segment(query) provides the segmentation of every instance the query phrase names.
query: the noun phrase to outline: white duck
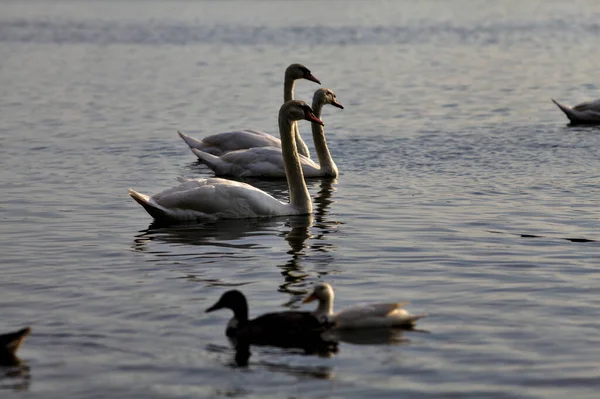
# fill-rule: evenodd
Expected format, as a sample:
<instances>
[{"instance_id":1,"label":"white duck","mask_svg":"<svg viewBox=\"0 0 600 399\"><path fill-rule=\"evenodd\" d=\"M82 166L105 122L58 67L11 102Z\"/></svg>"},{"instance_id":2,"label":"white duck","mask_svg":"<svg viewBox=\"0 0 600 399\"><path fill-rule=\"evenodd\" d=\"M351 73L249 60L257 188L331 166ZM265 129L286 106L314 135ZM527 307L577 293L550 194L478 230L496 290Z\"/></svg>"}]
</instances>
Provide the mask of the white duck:
<instances>
[{"instance_id":1,"label":"white duck","mask_svg":"<svg viewBox=\"0 0 600 399\"><path fill-rule=\"evenodd\" d=\"M339 329L382 328L400 327L409 328L414 327L416 321L421 318L425 317L425 315L414 315L401 308L408 303L381 303L357 305L346 308L334 313L333 309L334 293L333 289L329 283L321 283L316 285L313 291L302 303L307 303L317 300L319 301L318 308L312 313L319 318L325 318L329 321L334 323L334 328Z\"/></svg>"},{"instance_id":2,"label":"white duck","mask_svg":"<svg viewBox=\"0 0 600 399\"><path fill-rule=\"evenodd\" d=\"M258 147L229 152L219 157L196 149L191 149L196 156L219 176L254 177L285 177L285 171L281 148L270 146L272 147ZM327 146L323 126L317 123L312 123L312 133L319 164L304 156L299 157L303 172L305 177L338 177L338 171ZM335 93L331 89L322 88L314 92L312 109L315 115L320 118L322 109L325 104L330 104L336 107L343 109L342 105L337 101Z\"/></svg>"},{"instance_id":3,"label":"white duck","mask_svg":"<svg viewBox=\"0 0 600 399\"><path fill-rule=\"evenodd\" d=\"M191 137L179 131L178 132L179 136L192 148L215 155L222 155L231 151L250 148L259 147L272 146L281 148L281 143L280 139L264 132L251 129L244 129L244 130L220 133L208 136L200 140ZM294 91L295 81L299 79L306 79L314 82L320 84L320 81L312 74L308 68L301 64L290 64L285 72L284 85L284 103L294 99ZM299 133L296 122L294 124L294 130L297 148L300 154L310 158L309 150Z\"/></svg>"},{"instance_id":4,"label":"white duck","mask_svg":"<svg viewBox=\"0 0 600 399\"><path fill-rule=\"evenodd\" d=\"M571 108L565 105L559 103L553 99L551 100L563 111L570 121L572 125L587 125L600 124L600 99L593 101L581 103Z\"/></svg>"},{"instance_id":5,"label":"white duck","mask_svg":"<svg viewBox=\"0 0 600 399\"><path fill-rule=\"evenodd\" d=\"M248 184L220 178L196 179L180 179L181 184L150 197L129 188L129 195L144 208L155 219L163 221L182 221L227 218L231 219L308 214L312 213L312 204L299 161L293 131L293 122L303 119L322 124L307 104L301 101L292 100L285 103L279 110L279 127L282 144L282 150L289 190L290 203L283 203L267 193Z\"/></svg>"}]
</instances>

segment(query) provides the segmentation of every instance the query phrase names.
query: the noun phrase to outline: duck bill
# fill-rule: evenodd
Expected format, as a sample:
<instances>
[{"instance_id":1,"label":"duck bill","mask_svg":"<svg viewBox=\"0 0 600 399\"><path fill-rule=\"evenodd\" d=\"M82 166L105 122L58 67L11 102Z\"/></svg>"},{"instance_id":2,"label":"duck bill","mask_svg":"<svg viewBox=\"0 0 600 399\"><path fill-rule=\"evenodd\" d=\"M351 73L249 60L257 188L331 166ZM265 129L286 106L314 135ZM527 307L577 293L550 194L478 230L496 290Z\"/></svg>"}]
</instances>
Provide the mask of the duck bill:
<instances>
[{"instance_id":1,"label":"duck bill","mask_svg":"<svg viewBox=\"0 0 600 399\"><path fill-rule=\"evenodd\" d=\"M316 123L322 126L324 126L324 123L317 117L312 113L307 111L305 114L305 119L314 123Z\"/></svg>"},{"instance_id":2,"label":"duck bill","mask_svg":"<svg viewBox=\"0 0 600 399\"><path fill-rule=\"evenodd\" d=\"M204 311L206 312L204 313L209 313L223 308L222 304L219 302L218 302Z\"/></svg>"},{"instance_id":3,"label":"duck bill","mask_svg":"<svg viewBox=\"0 0 600 399\"><path fill-rule=\"evenodd\" d=\"M312 301L317 300L317 298L315 294L312 294L306 298L301 302L305 304L307 303L314 302Z\"/></svg>"},{"instance_id":4,"label":"duck bill","mask_svg":"<svg viewBox=\"0 0 600 399\"><path fill-rule=\"evenodd\" d=\"M344 109L344 106L340 103L335 100L330 104L333 105L335 107L342 109Z\"/></svg>"},{"instance_id":5,"label":"duck bill","mask_svg":"<svg viewBox=\"0 0 600 399\"><path fill-rule=\"evenodd\" d=\"M305 79L312 81L320 85L321 83L314 75L310 74L309 73L306 77L305 75Z\"/></svg>"}]
</instances>

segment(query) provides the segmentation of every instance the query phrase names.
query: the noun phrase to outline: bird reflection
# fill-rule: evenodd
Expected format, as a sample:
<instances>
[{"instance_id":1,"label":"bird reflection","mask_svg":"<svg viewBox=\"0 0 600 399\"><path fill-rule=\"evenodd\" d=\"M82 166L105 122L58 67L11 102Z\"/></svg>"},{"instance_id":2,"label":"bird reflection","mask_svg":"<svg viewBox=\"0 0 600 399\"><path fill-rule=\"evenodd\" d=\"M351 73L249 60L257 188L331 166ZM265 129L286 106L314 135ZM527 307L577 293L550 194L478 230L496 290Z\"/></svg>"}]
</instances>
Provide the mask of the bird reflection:
<instances>
[{"instance_id":1,"label":"bird reflection","mask_svg":"<svg viewBox=\"0 0 600 399\"><path fill-rule=\"evenodd\" d=\"M246 243L234 243L246 237L254 236L264 231L276 231L282 220L281 216L276 218L238 219L230 219L189 224L163 225L155 222L135 237L133 247L137 251L147 251L148 244L153 241L163 242L168 244L199 245L208 245L220 247L247 249L255 248L256 244Z\"/></svg>"},{"instance_id":2,"label":"bird reflection","mask_svg":"<svg viewBox=\"0 0 600 399\"><path fill-rule=\"evenodd\" d=\"M278 266L282 269L281 273L284 277L284 283L279 286L279 291L288 293L294 296L292 303L300 299L301 296L306 294L304 290L296 291L292 288L308 276L299 265L300 260L305 254L303 251L306 246L305 241L311 237L310 228L313 222L313 216L311 215L290 218L287 225L292 229L282 233L291 248L288 252L290 259L284 265Z\"/></svg>"},{"instance_id":3,"label":"bird reflection","mask_svg":"<svg viewBox=\"0 0 600 399\"><path fill-rule=\"evenodd\" d=\"M328 207L334 202L331 198L335 190L334 185L337 179L324 179L319 180L319 191L313 200L314 208L314 215L290 218L287 226L292 228L283 234L291 249L287 252L291 258L284 264L279 266L282 270L284 281L279 287L279 291L287 293L292 296L286 306L299 304L306 293L304 288L296 289L309 275L303 270L300 264L302 260L306 255L305 248L315 249L320 252L328 252L333 250L333 244L323 242L326 236L334 231L331 227L340 223L327 221ZM323 266L333 262L333 256L321 256L317 261ZM310 229L313 225L318 230L318 234L311 234ZM306 241L310 238L316 242L307 247Z\"/></svg>"},{"instance_id":4,"label":"bird reflection","mask_svg":"<svg viewBox=\"0 0 600 399\"><path fill-rule=\"evenodd\" d=\"M325 357L327 358L332 356L338 352L338 342L333 340L325 339L314 339L309 342L295 342L291 341L284 343L281 342L277 344L261 345L262 346L278 347L287 350L283 353ZM235 365L239 367L245 367L249 365L249 360L251 356L250 346L259 346L259 345L236 341L235 339L229 338L230 342L235 349L235 355L234 357Z\"/></svg>"},{"instance_id":5,"label":"bird reflection","mask_svg":"<svg viewBox=\"0 0 600 399\"><path fill-rule=\"evenodd\" d=\"M250 362L252 351L250 345L242 345L234 346L234 350L232 359L228 356L227 365L234 368L257 367L263 367L271 371L280 372L298 377L321 379L331 379L334 375L334 368L321 365L311 365L305 366L291 365L283 363L283 359L287 356L315 356L328 358L337 353L337 344L324 341L321 346L304 347L300 346L296 348L290 347L270 347L251 345L257 347L253 350L264 356L273 356L282 358L281 362L267 361L262 359ZM206 349L211 352L230 354L230 348L225 346L209 344Z\"/></svg>"},{"instance_id":6,"label":"bird reflection","mask_svg":"<svg viewBox=\"0 0 600 399\"><path fill-rule=\"evenodd\" d=\"M314 366L294 366L282 363L259 361L256 365L264 367L270 371L281 372L298 377L330 380L335 376L334 368L320 365ZM248 367L251 354L249 347L240 347L236 349L233 366L238 367ZM322 349L322 350L315 352L306 351L302 354L307 355L317 355L326 357L330 357L335 352L331 351L327 351Z\"/></svg>"},{"instance_id":7,"label":"bird reflection","mask_svg":"<svg viewBox=\"0 0 600 399\"><path fill-rule=\"evenodd\" d=\"M343 343L355 345L397 345L406 344L411 341L405 336L405 332L424 333L428 331L416 330L390 329L379 329L347 330L330 330L322 334L320 340L315 340L308 344L304 343L296 345L292 342L282 345L270 345L286 349L280 355L292 354L325 357L331 357L339 352L339 343ZM298 376L302 376L320 379L329 379L333 377L333 369L321 366L305 366L301 367L271 362L259 361L256 365L264 366L271 371L277 371ZM249 367L252 353L250 345L230 338L230 342L235 349L232 365L234 367Z\"/></svg>"},{"instance_id":8,"label":"bird reflection","mask_svg":"<svg viewBox=\"0 0 600 399\"><path fill-rule=\"evenodd\" d=\"M9 366L5 364L0 366L0 389L7 389L15 391L28 391L31 381L31 374L29 365L17 358L14 358L15 362Z\"/></svg>"},{"instance_id":9,"label":"bird reflection","mask_svg":"<svg viewBox=\"0 0 600 399\"><path fill-rule=\"evenodd\" d=\"M343 342L356 345L380 345L401 344L410 342L410 340L404 336L405 330L396 328L392 329L388 328L379 328L377 329L338 330L330 330L323 334L323 338L327 340Z\"/></svg>"},{"instance_id":10,"label":"bird reflection","mask_svg":"<svg viewBox=\"0 0 600 399\"><path fill-rule=\"evenodd\" d=\"M328 209L330 205L334 202L331 198L333 193L336 190L333 186L334 183L337 183L337 179L323 178L320 183L318 192L313 201L315 208L315 219L317 223L324 223L326 217L328 213Z\"/></svg>"}]
</instances>

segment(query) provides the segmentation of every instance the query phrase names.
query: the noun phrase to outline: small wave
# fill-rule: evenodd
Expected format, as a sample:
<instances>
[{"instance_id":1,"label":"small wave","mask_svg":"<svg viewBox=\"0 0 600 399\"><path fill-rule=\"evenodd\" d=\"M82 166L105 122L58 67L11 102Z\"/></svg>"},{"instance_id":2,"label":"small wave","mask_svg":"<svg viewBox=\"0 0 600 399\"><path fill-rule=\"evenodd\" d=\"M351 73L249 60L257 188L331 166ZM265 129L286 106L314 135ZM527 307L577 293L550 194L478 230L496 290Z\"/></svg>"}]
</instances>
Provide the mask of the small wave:
<instances>
[{"instance_id":1,"label":"small wave","mask_svg":"<svg viewBox=\"0 0 600 399\"><path fill-rule=\"evenodd\" d=\"M558 35L566 35L581 39L582 35L594 37L600 36L600 23L591 22L574 25L561 20L549 21L538 23L477 25L468 27L454 25L447 23L434 25L420 24L409 26L291 26L279 27L224 25L205 26L183 25L174 21L162 22L120 22L96 20L85 21L67 20L55 20L18 19L0 22L0 42L52 43L56 44L73 43L83 43L103 45L120 44L161 45L218 44L243 45L284 45L297 44L320 45L379 45L405 43L423 43L452 42L482 44L490 44L514 41L533 41Z\"/></svg>"}]
</instances>

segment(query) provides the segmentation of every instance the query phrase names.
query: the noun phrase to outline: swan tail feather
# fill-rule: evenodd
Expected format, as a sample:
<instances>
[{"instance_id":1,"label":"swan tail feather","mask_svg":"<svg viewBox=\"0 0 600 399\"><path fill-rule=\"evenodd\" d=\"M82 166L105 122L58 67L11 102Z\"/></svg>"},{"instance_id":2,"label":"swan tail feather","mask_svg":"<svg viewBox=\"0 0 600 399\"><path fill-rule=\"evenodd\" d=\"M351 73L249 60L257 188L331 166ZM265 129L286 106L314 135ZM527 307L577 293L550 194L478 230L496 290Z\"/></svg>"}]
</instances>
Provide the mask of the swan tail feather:
<instances>
[{"instance_id":1,"label":"swan tail feather","mask_svg":"<svg viewBox=\"0 0 600 399\"><path fill-rule=\"evenodd\" d=\"M182 132L178 130L177 133L191 149L198 149L202 150L205 146L204 142L187 135Z\"/></svg>"},{"instance_id":2,"label":"swan tail feather","mask_svg":"<svg viewBox=\"0 0 600 399\"><path fill-rule=\"evenodd\" d=\"M158 220L163 219L167 216L166 212L162 209L155 205L150 202L150 197L147 195L139 193L129 187L128 191L129 195L149 213L153 218Z\"/></svg>"},{"instance_id":3,"label":"swan tail feather","mask_svg":"<svg viewBox=\"0 0 600 399\"><path fill-rule=\"evenodd\" d=\"M574 110L567 106L560 103L553 99L551 99L554 104L564 113L571 122L577 122L579 119L577 114Z\"/></svg>"},{"instance_id":4,"label":"swan tail feather","mask_svg":"<svg viewBox=\"0 0 600 399\"><path fill-rule=\"evenodd\" d=\"M423 318L425 318L429 316L428 314L422 313L424 314L420 314L412 315L411 320L413 324L417 321Z\"/></svg>"},{"instance_id":5,"label":"swan tail feather","mask_svg":"<svg viewBox=\"0 0 600 399\"><path fill-rule=\"evenodd\" d=\"M27 336L31 333L31 329L29 326L18 331L6 334L0 335L0 346L10 354L13 355L15 354L22 344Z\"/></svg>"},{"instance_id":6,"label":"swan tail feather","mask_svg":"<svg viewBox=\"0 0 600 399\"><path fill-rule=\"evenodd\" d=\"M222 162L219 157L209 153L193 148L192 147L192 152L196 155L201 162L205 164L211 169L216 172L219 166Z\"/></svg>"}]
</instances>

